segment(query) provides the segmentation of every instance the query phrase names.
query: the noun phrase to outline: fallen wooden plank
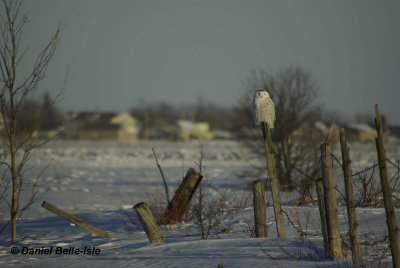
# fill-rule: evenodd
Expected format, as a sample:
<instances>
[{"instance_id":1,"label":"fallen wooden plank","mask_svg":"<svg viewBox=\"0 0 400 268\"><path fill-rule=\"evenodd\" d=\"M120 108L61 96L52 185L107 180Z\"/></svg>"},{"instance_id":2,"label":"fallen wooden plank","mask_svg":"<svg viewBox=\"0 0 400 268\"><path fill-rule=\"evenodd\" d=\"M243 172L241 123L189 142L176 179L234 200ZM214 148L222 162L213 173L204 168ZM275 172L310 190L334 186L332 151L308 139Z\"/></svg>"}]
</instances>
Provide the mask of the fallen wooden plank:
<instances>
[{"instance_id":1,"label":"fallen wooden plank","mask_svg":"<svg viewBox=\"0 0 400 268\"><path fill-rule=\"evenodd\" d=\"M108 233L100 229L95 227L72 214L69 213L45 201L42 203L42 207L54 213L55 214L68 220L72 223L77 225L81 227L91 233L100 237L106 238L110 238L112 236Z\"/></svg>"}]
</instances>

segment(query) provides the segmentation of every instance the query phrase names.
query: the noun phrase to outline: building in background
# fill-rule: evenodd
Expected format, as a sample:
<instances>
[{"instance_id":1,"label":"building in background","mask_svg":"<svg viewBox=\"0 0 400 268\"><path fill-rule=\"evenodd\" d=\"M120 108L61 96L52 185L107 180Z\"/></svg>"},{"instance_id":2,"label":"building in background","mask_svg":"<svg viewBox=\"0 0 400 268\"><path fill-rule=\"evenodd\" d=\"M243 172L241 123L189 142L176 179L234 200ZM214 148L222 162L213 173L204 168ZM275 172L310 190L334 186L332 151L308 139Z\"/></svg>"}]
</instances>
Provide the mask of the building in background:
<instances>
[{"instance_id":1,"label":"building in background","mask_svg":"<svg viewBox=\"0 0 400 268\"><path fill-rule=\"evenodd\" d=\"M91 140L97 141L100 140L117 140L120 142L128 142L137 139L139 134L140 128L138 121L133 117L127 113L112 113L90 112L82 112L75 114L69 114L65 122L65 130L64 137L68 139Z\"/></svg>"},{"instance_id":2,"label":"building in background","mask_svg":"<svg viewBox=\"0 0 400 268\"><path fill-rule=\"evenodd\" d=\"M207 122L194 122L186 120L177 120L177 125L179 129L179 138L186 140L193 138L204 139L212 139L213 135L210 130L210 124Z\"/></svg>"}]
</instances>

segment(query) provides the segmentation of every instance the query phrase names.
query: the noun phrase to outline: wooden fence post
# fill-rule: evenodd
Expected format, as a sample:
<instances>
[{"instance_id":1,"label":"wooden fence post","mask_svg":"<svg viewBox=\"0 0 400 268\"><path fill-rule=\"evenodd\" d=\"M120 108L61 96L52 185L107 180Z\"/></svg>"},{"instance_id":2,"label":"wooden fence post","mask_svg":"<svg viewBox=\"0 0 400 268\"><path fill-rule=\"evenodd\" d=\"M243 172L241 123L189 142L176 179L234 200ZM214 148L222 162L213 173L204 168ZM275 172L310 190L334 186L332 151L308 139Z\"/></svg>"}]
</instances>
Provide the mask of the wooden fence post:
<instances>
[{"instance_id":1,"label":"wooden fence post","mask_svg":"<svg viewBox=\"0 0 400 268\"><path fill-rule=\"evenodd\" d=\"M385 149L383 144L381 116L380 115L379 107L376 103L375 108L375 113L376 115L375 122L377 134L376 142L376 146L378 154L379 171L381 180L381 185L383 196L384 203L385 207L386 217L389 235L390 245L391 250L393 267L398 268L400 267L400 250L398 236L398 230L391 189L389 185L386 158L386 154Z\"/></svg>"},{"instance_id":2,"label":"wooden fence post","mask_svg":"<svg viewBox=\"0 0 400 268\"><path fill-rule=\"evenodd\" d=\"M90 224L82 220L74 215L67 212L45 201L42 203L42 207L54 213L55 214L68 220L72 223L77 225L90 232L91 233L100 237L107 238L111 238L110 234L98 228L97 228Z\"/></svg>"},{"instance_id":3,"label":"wooden fence post","mask_svg":"<svg viewBox=\"0 0 400 268\"><path fill-rule=\"evenodd\" d=\"M349 154L349 148L347 144L344 128L340 128L340 139L342 159L342 167L344 176L346 197L347 210L349 225L349 233L351 242L352 258L354 264L362 264L363 262L362 253L359 241L358 224L356 218L356 214L354 197L353 192L353 184L352 175L351 162Z\"/></svg>"},{"instance_id":4,"label":"wooden fence post","mask_svg":"<svg viewBox=\"0 0 400 268\"><path fill-rule=\"evenodd\" d=\"M286 237L286 232L285 230L283 216L279 191L279 182L277 176L275 161L275 157L274 157L272 141L270 129L267 123L262 122L261 125L263 133L265 150L267 163L268 175L270 180L271 186L271 191L273 203L275 220L276 220L277 231L278 237L282 237L282 238Z\"/></svg>"},{"instance_id":5,"label":"wooden fence post","mask_svg":"<svg viewBox=\"0 0 400 268\"><path fill-rule=\"evenodd\" d=\"M221 264L218 264L217 268L225 268L225 265L223 263L219 263Z\"/></svg>"},{"instance_id":6,"label":"wooden fence post","mask_svg":"<svg viewBox=\"0 0 400 268\"><path fill-rule=\"evenodd\" d=\"M133 208L136 212L148 237L148 238L151 243L161 243L163 242L163 238L159 229L149 208L147 204L143 202L136 204Z\"/></svg>"},{"instance_id":7,"label":"wooden fence post","mask_svg":"<svg viewBox=\"0 0 400 268\"><path fill-rule=\"evenodd\" d=\"M255 236L258 237L267 237L267 233L268 231L266 223L266 212L265 195L265 191L264 182L261 180L257 180L253 182L253 203L254 209L255 231Z\"/></svg>"},{"instance_id":8,"label":"wooden fence post","mask_svg":"<svg viewBox=\"0 0 400 268\"><path fill-rule=\"evenodd\" d=\"M321 154L322 172L324 191L324 197L326 213L326 220L328 233L330 254L330 259L336 261L343 260L343 254L342 250L340 233L337 210L336 187L333 178L333 165L331 153L331 148L329 144L326 143L321 145Z\"/></svg>"},{"instance_id":9,"label":"wooden fence post","mask_svg":"<svg viewBox=\"0 0 400 268\"><path fill-rule=\"evenodd\" d=\"M320 217L321 226L321 230L323 237L324 249L325 253L325 257L330 258L330 253L329 242L327 226L326 219L326 211L324 197L323 181L320 179L316 181L316 188L318 204Z\"/></svg>"},{"instance_id":10,"label":"wooden fence post","mask_svg":"<svg viewBox=\"0 0 400 268\"><path fill-rule=\"evenodd\" d=\"M166 212L163 216L158 223L163 225L168 224L172 221L181 222L184 216L187 212L189 208L190 201L199 185L203 177L199 172L192 168L190 168L187 173L185 177L179 187L176 191L174 196L170 203Z\"/></svg>"}]
</instances>

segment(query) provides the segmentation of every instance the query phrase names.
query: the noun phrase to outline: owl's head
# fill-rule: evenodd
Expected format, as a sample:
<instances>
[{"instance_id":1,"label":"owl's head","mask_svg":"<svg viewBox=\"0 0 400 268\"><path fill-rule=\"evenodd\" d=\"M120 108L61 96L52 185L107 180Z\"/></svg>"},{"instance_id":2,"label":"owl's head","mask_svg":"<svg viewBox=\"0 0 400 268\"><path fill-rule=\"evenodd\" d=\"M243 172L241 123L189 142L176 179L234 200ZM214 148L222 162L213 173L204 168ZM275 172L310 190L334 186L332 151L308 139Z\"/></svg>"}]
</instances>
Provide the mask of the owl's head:
<instances>
[{"instance_id":1,"label":"owl's head","mask_svg":"<svg viewBox=\"0 0 400 268\"><path fill-rule=\"evenodd\" d=\"M256 93L257 96L260 97L268 97L268 98L270 97L268 92L265 90L258 90Z\"/></svg>"}]
</instances>

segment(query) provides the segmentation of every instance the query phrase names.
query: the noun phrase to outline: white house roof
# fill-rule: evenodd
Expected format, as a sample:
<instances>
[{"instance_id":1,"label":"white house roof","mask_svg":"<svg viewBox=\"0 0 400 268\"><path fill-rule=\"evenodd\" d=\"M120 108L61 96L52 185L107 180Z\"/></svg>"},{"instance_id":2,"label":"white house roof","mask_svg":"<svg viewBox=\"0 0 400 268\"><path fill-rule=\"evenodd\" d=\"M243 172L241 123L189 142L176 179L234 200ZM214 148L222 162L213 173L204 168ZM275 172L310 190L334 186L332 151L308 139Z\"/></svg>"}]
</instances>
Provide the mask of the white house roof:
<instances>
[{"instance_id":1,"label":"white house roof","mask_svg":"<svg viewBox=\"0 0 400 268\"><path fill-rule=\"evenodd\" d=\"M376 131L375 129L366 124L360 123L353 123L348 126L351 128L357 130L371 133L375 133Z\"/></svg>"},{"instance_id":2,"label":"white house roof","mask_svg":"<svg viewBox=\"0 0 400 268\"><path fill-rule=\"evenodd\" d=\"M112 123L110 124L123 125L133 125L137 124L137 120L129 114L125 112L122 112L113 117L110 122Z\"/></svg>"}]
</instances>

